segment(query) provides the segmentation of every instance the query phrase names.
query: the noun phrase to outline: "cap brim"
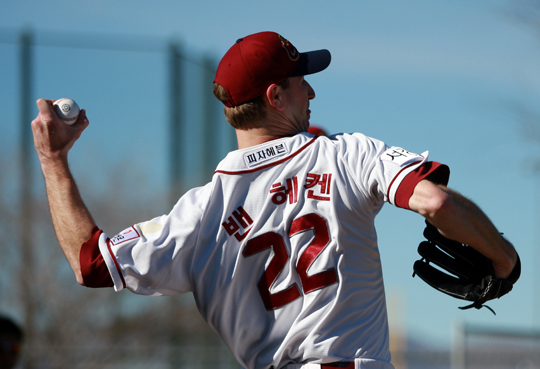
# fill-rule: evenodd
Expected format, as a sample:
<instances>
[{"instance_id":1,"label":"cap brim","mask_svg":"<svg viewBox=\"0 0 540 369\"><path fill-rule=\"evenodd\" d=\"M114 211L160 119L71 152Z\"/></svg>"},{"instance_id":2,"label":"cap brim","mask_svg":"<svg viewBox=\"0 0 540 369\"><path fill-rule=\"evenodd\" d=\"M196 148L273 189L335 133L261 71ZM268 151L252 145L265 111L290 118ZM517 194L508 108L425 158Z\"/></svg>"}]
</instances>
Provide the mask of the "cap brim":
<instances>
[{"instance_id":1,"label":"cap brim","mask_svg":"<svg viewBox=\"0 0 540 369\"><path fill-rule=\"evenodd\" d=\"M319 50L301 53L300 63L299 64L290 76L290 77L307 75L317 73L325 69L329 66L331 59L331 55L329 51L325 49L321 49L323 50Z\"/></svg>"}]
</instances>

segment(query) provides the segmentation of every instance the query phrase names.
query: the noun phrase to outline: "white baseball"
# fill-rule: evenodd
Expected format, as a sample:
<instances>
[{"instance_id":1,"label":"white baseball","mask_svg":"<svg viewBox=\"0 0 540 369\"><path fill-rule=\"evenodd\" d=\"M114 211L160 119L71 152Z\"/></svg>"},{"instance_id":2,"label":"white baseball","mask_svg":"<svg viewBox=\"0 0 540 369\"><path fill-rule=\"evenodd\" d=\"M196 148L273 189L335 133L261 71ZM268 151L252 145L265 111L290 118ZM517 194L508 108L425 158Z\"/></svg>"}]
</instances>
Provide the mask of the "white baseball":
<instances>
[{"instance_id":1,"label":"white baseball","mask_svg":"<svg viewBox=\"0 0 540 369\"><path fill-rule=\"evenodd\" d=\"M74 100L67 98L61 98L63 99L56 100L53 104L55 107L56 112L63 122L69 125L71 125L76 122L79 115L80 109L76 102Z\"/></svg>"}]
</instances>

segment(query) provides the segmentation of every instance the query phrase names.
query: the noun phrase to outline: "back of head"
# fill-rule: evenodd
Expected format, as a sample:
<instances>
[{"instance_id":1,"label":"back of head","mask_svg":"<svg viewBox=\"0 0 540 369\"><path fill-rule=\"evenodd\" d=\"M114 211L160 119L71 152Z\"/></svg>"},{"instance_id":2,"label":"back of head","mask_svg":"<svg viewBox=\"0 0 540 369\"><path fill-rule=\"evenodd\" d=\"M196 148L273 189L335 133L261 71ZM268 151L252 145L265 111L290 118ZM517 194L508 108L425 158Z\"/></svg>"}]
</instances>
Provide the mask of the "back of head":
<instances>
[{"instance_id":1,"label":"back of head","mask_svg":"<svg viewBox=\"0 0 540 369\"><path fill-rule=\"evenodd\" d=\"M329 65L331 58L329 50L320 50L301 53L285 38L274 32L261 32L238 39L223 57L218 66L214 82L214 94L225 106L225 114L230 124L237 128L248 128L250 122L264 117L264 102L263 95L270 84L280 84L289 77L300 76L316 73L323 70Z\"/></svg>"},{"instance_id":2,"label":"back of head","mask_svg":"<svg viewBox=\"0 0 540 369\"><path fill-rule=\"evenodd\" d=\"M224 111L226 119L233 128L237 129L258 128L257 123L261 121L266 115L264 97L261 95L251 100L240 105L229 107L225 106ZM213 92L216 97L225 104L228 99L228 95L224 87L214 81L213 88Z\"/></svg>"}]
</instances>

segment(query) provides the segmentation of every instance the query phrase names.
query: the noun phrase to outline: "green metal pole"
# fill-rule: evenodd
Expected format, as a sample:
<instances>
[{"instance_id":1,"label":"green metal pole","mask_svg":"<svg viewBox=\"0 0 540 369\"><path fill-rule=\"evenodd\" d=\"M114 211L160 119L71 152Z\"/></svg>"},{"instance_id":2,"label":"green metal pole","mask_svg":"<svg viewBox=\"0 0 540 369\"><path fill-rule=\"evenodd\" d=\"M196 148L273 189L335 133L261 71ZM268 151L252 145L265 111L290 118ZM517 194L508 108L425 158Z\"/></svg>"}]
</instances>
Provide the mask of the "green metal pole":
<instances>
[{"instance_id":1,"label":"green metal pole","mask_svg":"<svg viewBox=\"0 0 540 369\"><path fill-rule=\"evenodd\" d=\"M202 151L202 162L203 178L204 182L209 182L211 179L216 166L219 160L219 153L218 149L220 144L218 141L223 139L219 133L221 128L218 126L217 103L222 104L214 97L212 90L213 81L216 68L214 60L206 56L203 60L202 92L203 116L202 137L205 141Z\"/></svg>"},{"instance_id":2,"label":"green metal pole","mask_svg":"<svg viewBox=\"0 0 540 369\"><path fill-rule=\"evenodd\" d=\"M32 167L32 144L33 140L31 128L32 96L32 81L33 77L32 62L32 46L33 36L31 31L23 31L20 38L20 108L20 125L21 131L20 140L21 175L20 182L20 219L19 223L21 247L21 266L19 274L21 295L24 312L24 329L28 344L31 345L35 334L35 312L34 295L32 291L32 286L35 281L33 277L35 268L35 257L33 247L33 215L32 186L33 182ZM34 364L31 355L26 357L25 368L33 368Z\"/></svg>"},{"instance_id":3,"label":"green metal pole","mask_svg":"<svg viewBox=\"0 0 540 369\"><path fill-rule=\"evenodd\" d=\"M181 87L182 56L179 45L173 41L169 46L169 105L169 176L170 180L169 205L171 208L178 200L181 194L182 159L181 154L181 137L183 126L182 111L182 94ZM170 330L168 334L170 346L169 357L168 358L170 367L175 369L183 367L183 356L180 348L182 341L182 332L175 330L175 325L171 325ZM168 301L171 317L178 316L177 311L182 308L176 296L169 296Z\"/></svg>"},{"instance_id":4,"label":"green metal pole","mask_svg":"<svg viewBox=\"0 0 540 369\"><path fill-rule=\"evenodd\" d=\"M181 71L182 57L179 45L173 42L169 46L169 99L170 103L169 130L169 158L170 166L169 170L170 182L170 203L175 204L181 193L182 158L181 155L181 136L183 127L182 110Z\"/></svg>"}]
</instances>

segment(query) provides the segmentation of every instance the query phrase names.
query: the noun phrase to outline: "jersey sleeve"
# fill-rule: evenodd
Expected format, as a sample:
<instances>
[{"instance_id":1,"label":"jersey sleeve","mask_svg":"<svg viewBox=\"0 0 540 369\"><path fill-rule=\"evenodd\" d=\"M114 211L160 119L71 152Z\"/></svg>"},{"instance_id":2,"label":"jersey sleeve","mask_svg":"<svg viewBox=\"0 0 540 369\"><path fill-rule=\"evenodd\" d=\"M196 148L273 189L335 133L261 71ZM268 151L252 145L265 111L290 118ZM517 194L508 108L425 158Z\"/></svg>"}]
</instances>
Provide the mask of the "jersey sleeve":
<instances>
[{"instance_id":1,"label":"jersey sleeve","mask_svg":"<svg viewBox=\"0 0 540 369\"><path fill-rule=\"evenodd\" d=\"M426 178L435 178L437 182L446 184L448 180L449 170L447 166L436 162L429 161L429 151L417 154L400 147L386 145L384 142L356 133L351 135L344 135L339 137L341 149L344 159L362 190L376 203L384 201L403 208L408 208L408 201L417 183Z\"/></svg>"},{"instance_id":2,"label":"jersey sleeve","mask_svg":"<svg viewBox=\"0 0 540 369\"><path fill-rule=\"evenodd\" d=\"M417 184L422 180L428 178L435 183L446 185L448 182L450 171L447 166L437 162L424 162L414 170L408 173L398 186L395 197L395 205L405 209L409 209L409 200L412 195Z\"/></svg>"},{"instance_id":3,"label":"jersey sleeve","mask_svg":"<svg viewBox=\"0 0 540 369\"><path fill-rule=\"evenodd\" d=\"M97 230L81 250L81 266L84 284L89 287L101 287L114 286L116 292L126 288L137 294L148 295L173 295L192 291L191 264L199 233L200 222L207 203L210 185L190 190L181 198L170 213L130 227L111 238L101 231ZM105 269L110 276L105 276Z\"/></svg>"}]
</instances>

